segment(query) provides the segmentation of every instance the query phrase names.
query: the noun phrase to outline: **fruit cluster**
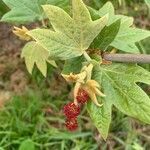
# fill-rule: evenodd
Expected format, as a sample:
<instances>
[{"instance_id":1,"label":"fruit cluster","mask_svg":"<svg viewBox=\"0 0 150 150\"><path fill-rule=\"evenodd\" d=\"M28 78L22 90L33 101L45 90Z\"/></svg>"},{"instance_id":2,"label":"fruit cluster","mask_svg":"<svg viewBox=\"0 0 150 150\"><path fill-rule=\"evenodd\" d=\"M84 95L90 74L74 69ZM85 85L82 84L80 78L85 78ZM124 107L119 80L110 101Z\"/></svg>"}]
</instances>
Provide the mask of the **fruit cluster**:
<instances>
[{"instance_id":1,"label":"fruit cluster","mask_svg":"<svg viewBox=\"0 0 150 150\"><path fill-rule=\"evenodd\" d=\"M66 127L69 131L73 131L77 129L78 127L77 117L78 117L80 113L80 109L81 105L85 104L88 100L89 98L88 93L84 90L80 88L78 91L78 93L76 97L78 104L76 104L73 102L71 102L65 105L63 109L64 114L66 117L66 121L65 123Z\"/></svg>"}]
</instances>

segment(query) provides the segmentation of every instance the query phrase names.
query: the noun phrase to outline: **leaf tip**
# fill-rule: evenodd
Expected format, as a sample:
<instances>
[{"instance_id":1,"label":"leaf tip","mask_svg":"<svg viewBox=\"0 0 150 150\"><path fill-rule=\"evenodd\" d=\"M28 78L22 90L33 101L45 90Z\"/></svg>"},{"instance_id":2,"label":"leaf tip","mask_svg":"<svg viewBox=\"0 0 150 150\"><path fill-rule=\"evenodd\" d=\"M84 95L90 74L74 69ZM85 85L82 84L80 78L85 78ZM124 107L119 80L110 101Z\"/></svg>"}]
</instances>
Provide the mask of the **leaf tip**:
<instances>
[{"instance_id":1,"label":"leaf tip","mask_svg":"<svg viewBox=\"0 0 150 150\"><path fill-rule=\"evenodd\" d=\"M45 11L49 5L41 5L41 6L44 10Z\"/></svg>"}]
</instances>

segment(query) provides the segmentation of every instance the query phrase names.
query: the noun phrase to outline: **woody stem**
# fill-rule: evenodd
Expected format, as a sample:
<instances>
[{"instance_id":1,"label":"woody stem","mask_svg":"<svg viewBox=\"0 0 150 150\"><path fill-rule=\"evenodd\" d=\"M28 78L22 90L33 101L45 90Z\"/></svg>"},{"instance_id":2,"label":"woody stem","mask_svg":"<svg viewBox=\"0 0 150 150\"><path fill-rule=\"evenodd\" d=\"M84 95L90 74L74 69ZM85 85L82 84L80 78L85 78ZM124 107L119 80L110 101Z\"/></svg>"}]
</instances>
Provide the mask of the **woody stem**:
<instances>
[{"instance_id":1,"label":"woody stem","mask_svg":"<svg viewBox=\"0 0 150 150\"><path fill-rule=\"evenodd\" d=\"M105 53L105 55L104 53L102 57L104 57L102 58L108 61L120 62L129 63L146 63L150 64L150 55L142 54L109 54Z\"/></svg>"}]
</instances>

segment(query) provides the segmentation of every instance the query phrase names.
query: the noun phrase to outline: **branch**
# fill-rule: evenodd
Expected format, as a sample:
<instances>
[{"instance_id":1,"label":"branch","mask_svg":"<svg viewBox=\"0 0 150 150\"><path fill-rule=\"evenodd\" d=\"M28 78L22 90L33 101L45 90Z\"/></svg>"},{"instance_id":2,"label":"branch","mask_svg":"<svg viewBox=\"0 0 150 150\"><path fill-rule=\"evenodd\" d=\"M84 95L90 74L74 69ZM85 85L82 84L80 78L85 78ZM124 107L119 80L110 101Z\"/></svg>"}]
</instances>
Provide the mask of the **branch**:
<instances>
[{"instance_id":1,"label":"branch","mask_svg":"<svg viewBox=\"0 0 150 150\"><path fill-rule=\"evenodd\" d=\"M102 57L104 57L102 58L108 61L122 62L131 63L149 63L150 65L150 55L142 54L112 54L104 53Z\"/></svg>"}]
</instances>

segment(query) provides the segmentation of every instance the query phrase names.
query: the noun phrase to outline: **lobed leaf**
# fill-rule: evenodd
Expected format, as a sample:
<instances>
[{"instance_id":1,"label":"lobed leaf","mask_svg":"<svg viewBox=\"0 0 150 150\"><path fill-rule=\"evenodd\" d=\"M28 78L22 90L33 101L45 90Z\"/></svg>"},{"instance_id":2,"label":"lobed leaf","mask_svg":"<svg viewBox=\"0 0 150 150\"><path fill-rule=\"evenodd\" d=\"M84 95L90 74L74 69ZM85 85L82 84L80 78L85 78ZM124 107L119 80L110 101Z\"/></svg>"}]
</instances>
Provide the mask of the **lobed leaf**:
<instances>
[{"instance_id":1,"label":"lobed leaf","mask_svg":"<svg viewBox=\"0 0 150 150\"><path fill-rule=\"evenodd\" d=\"M50 4L59 6L63 6L63 7L68 4L69 4L69 0L37 0L3 0L4 2L11 10L2 17L1 21L3 21L17 24L21 24L30 22L34 22L35 21L44 19L45 17L43 10L41 6L42 5L46 4Z\"/></svg>"},{"instance_id":2,"label":"lobed leaf","mask_svg":"<svg viewBox=\"0 0 150 150\"><path fill-rule=\"evenodd\" d=\"M121 111L126 114L137 119L146 123L150 124L150 99L146 93L136 84L140 82L142 83L149 84L150 86L150 73L144 69L136 65L117 64L113 63L115 64L109 65L96 66L94 69L93 75L93 79L97 81L102 86L103 90L103 92L106 96L105 98L101 99L104 105L100 108L92 106L94 104L90 103L88 105L88 110L93 121L93 122L96 126L100 132L104 139L106 139L108 134L108 131L110 123L111 108L112 106L113 105Z\"/></svg>"},{"instance_id":3,"label":"lobed leaf","mask_svg":"<svg viewBox=\"0 0 150 150\"><path fill-rule=\"evenodd\" d=\"M51 60L49 60L49 52L35 42L33 41L28 43L27 43L23 49L22 53L22 57L24 57L25 58L25 62L28 70L30 74L31 73L32 75L32 69L33 71L34 64L36 64L38 68L44 76L46 76L47 70L47 63L45 62L48 62L52 65L56 67L56 65L55 61Z\"/></svg>"},{"instance_id":4,"label":"lobed leaf","mask_svg":"<svg viewBox=\"0 0 150 150\"><path fill-rule=\"evenodd\" d=\"M150 31L140 29L136 28L130 28L126 27L126 29L123 25L123 27L121 27L119 32L113 43L111 45L116 48L126 52L133 53L139 53L139 51L135 44L135 43L144 39L150 36Z\"/></svg>"},{"instance_id":5,"label":"lobed leaf","mask_svg":"<svg viewBox=\"0 0 150 150\"><path fill-rule=\"evenodd\" d=\"M108 100L104 102L104 100L100 99L99 100L103 102L103 106L101 107L97 107L92 101L88 102L87 109L93 123L95 125L102 137L106 140L108 135L110 123L111 123L111 102L110 104Z\"/></svg>"},{"instance_id":6,"label":"lobed leaf","mask_svg":"<svg viewBox=\"0 0 150 150\"><path fill-rule=\"evenodd\" d=\"M131 26L133 23L133 18L131 17L126 16L122 15L115 15L115 10L113 4L110 2L108 2L104 5L98 10L96 10L90 7L88 7L89 10L91 15L94 20L99 18L100 17L104 16L104 15L108 14L109 16L108 20L107 25L108 26L120 19L121 20L121 24L126 24L126 26Z\"/></svg>"},{"instance_id":7,"label":"lobed leaf","mask_svg":"<svg viewBox=\"0 0 150 150\"><path fill-rule=\"evenodd\" d=\"M115 48L125 52L134 53L139 53L139 51L135 43L140 41L150 36L150 32L145 30L134 28L131 27L131 26L133 23L133 18L121 15L115 15L115 11L113 6L111 2L108 2L99 10L98 11L91 8L89 8L90 12L92 16L92 18L97 19L97 18L102 16L106 14L109 14L108 24L106 25L110 25L116 21L116 20L120 19L121 21L120 27L119 31L117 35L112 43L110 43L110 46L113 46ZM102 42L100 38L101 36L101 32L98 37L100 39L99 43L101 43ZM97 45L98 41L97 41L95 45L99 48Z\"/></svg>"},{"instance_id":8,"label":"lobed leaf","mask_svg":"<svg viewBox=\"0 0 150 150\"><path fill-rule=\"evenodd\" d=\"M104 27L107 23L107 16L105 16L97 20L93 21L92 20L89 12L82 0L74 0L72 1L73 13L73 17L71 18L65 11L58 7L50 5L44 5L43 8L53 27L55 31L48 30L44 29L37 29L29 32L28 34L33 37L36 41L46 49L48 50L52 58L53 57L58 58L64 60L73 58L79 56L81 56L88 48L94 39Z\"/></svg>"}]
</instances>

